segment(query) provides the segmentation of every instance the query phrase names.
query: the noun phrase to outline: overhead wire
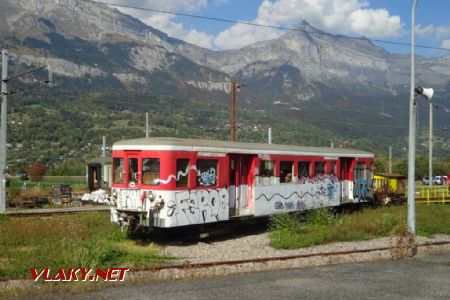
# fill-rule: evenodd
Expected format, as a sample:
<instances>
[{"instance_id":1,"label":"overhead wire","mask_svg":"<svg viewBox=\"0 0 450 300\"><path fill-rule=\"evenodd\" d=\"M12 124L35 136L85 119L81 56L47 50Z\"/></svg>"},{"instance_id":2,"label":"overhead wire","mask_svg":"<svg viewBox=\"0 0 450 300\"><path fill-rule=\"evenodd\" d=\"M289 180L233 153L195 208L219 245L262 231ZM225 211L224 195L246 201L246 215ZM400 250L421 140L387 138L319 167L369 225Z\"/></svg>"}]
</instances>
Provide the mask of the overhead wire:
<instances>
[{"instance_id":1,"label":"overhead wire","mask_svg":"<svg viewBox=\"0 0 450 300\"><path fill-rule=\"evenodd\" d=\"M91 3L111 6L132 9L147 11L157 13L167 14L200 19L237 24L281 30L302 32L311 34L326 35L330 35L329 33L318 31L308 30L296 27L289 27L270 25L244 21L235 20L223 18L206 16L172 11L155 9L137 6L122 4L90 0L80 0L82 1ZM358 37L346 35L332 35L335 37L375 42L403 46L411 46L411 44L377 39L372 39L364 37ZM117 104L130 104L155 108L160 107L156 104L145 102L116 100L94 99L93 102L101 102ZM322 119L306 118L310 121L316 121L352 125L361 125L361 122L356 122L325 120ZM408 128L408 126L380 124L370 124L371 126L404 129ZM450 51L450 49L441 47L436 47L417 44L416 47L438 50ZM207 112L210 110L202 110L201 111Z\"/></svg>"},{"instance_id":2,"label":"overhead wire","mask_svg":"<svg viewBox=\"0 0 450 300\"><path fill-rule=\"evenodd\" d=\"M296 27L288 27L273 25L261 24L253 22L244 21L215 17L185 13L178 12L166 10L155 9L138 6L128 5L124 4L112 3L100 1L88 0L80 0L82 1L97 4L107 5L117 7L140 10L158 13L187 17L199 19L229 23L240 24L251 26L275 29L279 30L292 31L297 31L311 34L326 35L332 35L332 34L320 31L308 30ZM395 45L402 46L411 46L411 44L407 43L383 40L364 37L360 37L347 35L343 35L339 34L332 37L345 38L357 40L369 41L378 43ZM430 46L418 44L415 44L415 47L427 49L437 50L448 51L450 52L449 48Z\"/></svg>"}]
</instances>

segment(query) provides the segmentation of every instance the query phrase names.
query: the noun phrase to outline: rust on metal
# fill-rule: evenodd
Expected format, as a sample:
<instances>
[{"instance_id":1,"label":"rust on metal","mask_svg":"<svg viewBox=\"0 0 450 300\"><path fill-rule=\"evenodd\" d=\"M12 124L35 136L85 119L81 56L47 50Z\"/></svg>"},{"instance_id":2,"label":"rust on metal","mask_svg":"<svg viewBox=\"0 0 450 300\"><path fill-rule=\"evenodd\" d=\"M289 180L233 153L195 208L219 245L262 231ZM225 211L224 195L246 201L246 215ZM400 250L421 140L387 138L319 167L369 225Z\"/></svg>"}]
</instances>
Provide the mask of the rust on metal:
<instances>
[{"instance_id":1,"label":"rust on metal","mask_svg":"<svg viewBox=\"0 0 450 300\"><path fill-rule=\"evenodd\" d=\"M260 258L237 260L222 261L218 261L199 263L190 263L166 265L162 265L149 268L144 270L151 270L156 271L166 269L191 269L204 268L222 265L236 265L250 263L261 263L273 261L281 261L294 259L298 259L324 256L322 257L335 256L348 255L353 254L373 252L378 251L387 251L393 249L393 247L379 247L375 248L353 250L330 252L323 252L303 254L287 256L281 256ZM439 241L435 242L427 242L417 245L417 247L422 247L443 245L450 244L450 241Z\"/></svg>"}]
</instances>

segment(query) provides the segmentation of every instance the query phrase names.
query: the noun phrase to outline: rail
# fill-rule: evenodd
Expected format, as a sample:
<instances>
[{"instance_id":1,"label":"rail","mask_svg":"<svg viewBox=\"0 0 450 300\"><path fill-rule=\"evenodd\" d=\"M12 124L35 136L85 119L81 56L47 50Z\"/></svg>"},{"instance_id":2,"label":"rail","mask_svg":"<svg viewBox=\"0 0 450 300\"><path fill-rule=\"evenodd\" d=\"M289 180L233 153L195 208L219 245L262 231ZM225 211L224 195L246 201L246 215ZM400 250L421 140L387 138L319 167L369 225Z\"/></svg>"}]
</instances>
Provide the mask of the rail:
<instances>
[{"instance_id":1,"label":"rail","mask_svg":"<svg viewBox=\"0 0 450 300\"><path fill-rule=\"evenodd\" d=\"M187 270L191 269L208 268L227 265L237 265L250 263L255 264L266 264L273 261L287 261L297 259L301 259L319 257L344 256L348 256L356 254L384 251L391 251L395 250L395 246L388 246L384 247L380 247L361 249L326 252L318 252L294 255L280 256L258 258L254 258L238 260L213 261L196 263L169 264L165 264L139 269L139 271L157 271L173 269L182 269ZM437 246L450 245L450 240L445 240L443 241L434 241L415 244L416 248L423 248Z\"/></svg>"},{"instance_id":2,"label":"rail","mask_svg":"<svg viewBox=\"0 0 450 300\"><path fill-rule=\"evenodd\" d=\"M417 186L415 194L416 203L431 204L435 203L439 203L443 204L450 203L450 186L445 185L443 186Z\"/></svg>"}]
</instances>

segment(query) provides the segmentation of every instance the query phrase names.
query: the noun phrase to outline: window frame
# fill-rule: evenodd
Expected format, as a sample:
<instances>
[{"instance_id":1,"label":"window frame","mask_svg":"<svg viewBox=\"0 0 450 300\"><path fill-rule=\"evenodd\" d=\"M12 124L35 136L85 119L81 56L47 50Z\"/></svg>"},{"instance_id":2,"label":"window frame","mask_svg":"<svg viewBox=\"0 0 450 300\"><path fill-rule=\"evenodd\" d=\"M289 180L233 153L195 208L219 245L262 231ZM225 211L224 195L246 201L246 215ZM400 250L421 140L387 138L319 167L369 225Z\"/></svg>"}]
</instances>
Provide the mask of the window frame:
<instances>
[{"instance_id":1,"label":"window frame","mask_svg":"<svg viewBox=\"0 0 450 300\"><path fill-rule=\"evenodd\" d=\"M142 160L141 168L142 180L142 185L149 186L158 186L160 185L160 181L158 180L158 182L156 184L154 183L156 179L159 179L161 178L161 159L157 157L143 157ZM152 161L153 160L157 160L158 164L158 168L157 177L156 174L155 176L156 172L149 171L145 171L144 169L146 162L144 161L148 160ZM146 173L152 174L153 173L154 173L152 177L151 183L149 183L145 182Z\"/></svg>"},{"instance_id":2,"label":"window frame","mask_svg":"<svg viewBox=\"0 0 450 300\"><path fill-rule=\"evenodd\" d=\"M314 176L321 175L327 174L326 173L326 165L325 161L320 160L318 161L314 161ZM318 172L318 165L319 166L323 167L321 168L323 169L319 169L319 171L323 171L322 172Z\"/></svg>"},{"instance_id":3,"label":"window frame","mask_svg":"<svg viewBox=\"0 0 450 300\"><path fill-rule=\"evenodd\" d=\"M259 176L265 178L269 178L275 176L276 162L275 160L271 159L272 160L263 159L260 161L259 168ZM272 164L271 169L269 168L262 168L265 167L265 163L269 163L271 162ZM265 175L266 171L265 173L266 170L271 170L271 174L269 175Z\"/></svg>"},{"instance_id":4,"label":"window frame","mask_svg":"<svg viewBox=\"0 0 450 300\"><path fill-rule=\"evenodd\" d=\"M123 157L113 157L112 172L112 183L115 184L120 185L124 185L125 183L125 158ZM119 175L119 179L121 179L121 181L116 181L116 174ZM116 161L121 161L117 167L116 162ZM116 173L119 171L121 173ZM121 166L121 171L120 169Z\"/></svg>"},{"instance_id":5,"label":"window frame","mask_svg":"<svg viewBox=\"0 0 450 300\"><path fill-rule=\"evenodd\" d=\"M197 158L196 163L196 169L195 186L198 188L209 188L213 187L215 188L219 186L219 170L220 166L219 159L213 158ZM213 162L215 165L214 172L215 172L214 176L215 176L214 180L214 184L203 185L201 184L199 179L202 178L203 173L199 175L202 171L199 166L199 162Z\"/></svg>"},{"instance_id":6,"label":"window frame","mask_svg":"<svg viewBox=\"0 0 450 300\"><path fill-rule=\"evenodd\" d=\"M293 182L294 172L294 167L295 161L293 160L280 160L279 163L280 171L279 182L282 183L291 183ZM282 170L285 168L282 168L283 164L285 164L288 163L290 164L290 170L284 176L284 177L281 176L281 172L286 170L288 169ZM291 174L291 180L288 182L286 182L286 178L288 174Z\"/></svg>"},{"instance_id":7,"label":"window frame","mask_svg":"<svg viewBox=\"0 0 450 300\"><path fill-rule=\"evenodd\" d=\"M176 171L175 176L176 176L175 181L175 187L178 188L189 188L190 186L190 168L191 170L190 163L190 158L186 158L181 157L177 158L176 157L175 168L176 168L175 171ZM178 166L179 161L187 161L187 168L183 170L179 169L179 164ZM180 181L181 177L185 177L187 179L183 180L183 185L180 184ZM181 171L184 174L186 171L186 175L181 175L179 179L178 173ZM184 182L184 181L186 181L185 185Z\"/></svg>"},{"instance_id":8,"label":"window frame","mask_svg":"<svg viewBox=\"0 0 450 300\"><path fill-rule=\"evenodd\" d=\"M300 178L307 178L311 177L311 161L309 160L299 160L297 163L298 167L297 172L297 177ZM306 176L301 173L302 170L307 170L307 174ZM301 168L301 164L306 164L307 168Z\"/></svg>"}]
</instances>

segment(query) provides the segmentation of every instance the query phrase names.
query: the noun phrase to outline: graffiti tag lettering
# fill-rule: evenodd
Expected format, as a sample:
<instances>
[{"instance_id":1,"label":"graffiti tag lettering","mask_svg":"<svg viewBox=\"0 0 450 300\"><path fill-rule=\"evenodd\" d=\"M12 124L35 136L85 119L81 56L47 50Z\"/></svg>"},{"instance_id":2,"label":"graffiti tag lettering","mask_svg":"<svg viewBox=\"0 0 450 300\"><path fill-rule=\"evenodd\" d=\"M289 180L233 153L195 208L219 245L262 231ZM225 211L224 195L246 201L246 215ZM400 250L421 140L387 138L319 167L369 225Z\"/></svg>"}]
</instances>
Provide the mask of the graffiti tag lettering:
<instances>
[{"instance_id":1,"label":"graffiti tag lettering","mask_svg":"<svg viewBox=\"0 0 450 300\"><path fill-rule=\"evenodd\" d=\"M197 190L177 192L175 194L175 199L168 202L167 216L176 218L178 226L192 224L197 224L215 222L228 219L228 207L229 195L227 189L215 189L213 190Z\"/></svg>"}]
</instances>

